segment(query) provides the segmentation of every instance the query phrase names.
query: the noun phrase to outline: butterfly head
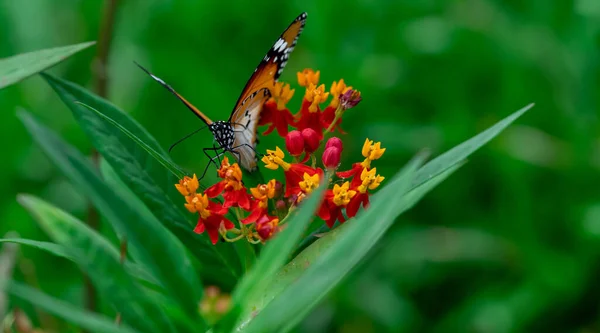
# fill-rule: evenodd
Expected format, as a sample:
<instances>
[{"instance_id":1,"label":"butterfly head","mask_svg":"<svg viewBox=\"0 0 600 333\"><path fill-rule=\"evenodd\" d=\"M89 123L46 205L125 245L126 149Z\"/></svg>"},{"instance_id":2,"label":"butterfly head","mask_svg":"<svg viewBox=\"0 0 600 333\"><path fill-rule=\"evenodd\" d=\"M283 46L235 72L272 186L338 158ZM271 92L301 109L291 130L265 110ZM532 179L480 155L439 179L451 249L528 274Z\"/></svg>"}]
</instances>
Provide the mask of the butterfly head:
<instances>
[{"instance_id":1,"label":"butterfly head","mask_svg":"<svg viewBox=\"0 0 600 333\"><path fill-rule=\"evenodd\" d=\"M227 149L225 150L230 150L234 143L235 138L234 131L230 123L226 121L216 121L209 125L209 128L220 147Z\"/></svg>"}]
</instances>

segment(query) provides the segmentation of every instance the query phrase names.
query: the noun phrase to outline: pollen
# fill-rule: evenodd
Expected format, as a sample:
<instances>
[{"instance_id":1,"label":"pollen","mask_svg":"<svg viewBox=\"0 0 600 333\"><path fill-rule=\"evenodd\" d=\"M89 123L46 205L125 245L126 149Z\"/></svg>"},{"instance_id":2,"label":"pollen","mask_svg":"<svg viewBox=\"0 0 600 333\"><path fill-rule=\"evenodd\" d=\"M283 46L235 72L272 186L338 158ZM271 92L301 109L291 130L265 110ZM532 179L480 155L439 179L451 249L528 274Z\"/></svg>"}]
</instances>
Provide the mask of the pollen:
<instances>
[{"instance_id":1,"label":"pollen","mask_svg":"<svg viewBox=\"0 0 600 333\"><path fill-rule=\"evenodd\" d=\"M296 89L291 89L290 85L280 82L276 82L274 86L271 90L272 97L270 98L277 103L277 110L284 110L286 107L286 105L293 96Z\"/></svg>"},{"instance_id":2,"label":"pollen","mask_svg":"<svg viewBox=\"0 0 600 333\"><path fill-rule=\"evenodd\" d=\"M317 85L319 81L320 75L320 71L315 72L311 69L305 69L301 72L298 72L297 75L298 82L300 86L307 87L311 84Z\"/></svg>"},{"instance_id":3,"label":"pollen","mask_svg":"<svg viewBox=\"0 0 600 333\"><path fill-rule=\"evenodd\" d=\"M342 186L335 184L333 190L332 190L334 195L333 200L334 204L338 206L346 206L350 201L356 194L357 192L353 190L349 190L350 184L347 180Z\"/></svg>"},{"instance_id":4,"label":"pollen","mask_svg":"<svg viewBox=\"0 0 600 333\"><path fill-rule=\"evenodd\" d=\"M198 194L185 197L187 203L183 205L192 213L198 212L202 218L208 218L211 214L207 208L209 203L208 198L206 194Z\"/></svg>"},{"instance_id":5,"label":"pollen","mask_svg":"<svg viewBox=\"0 0 600 333\"><path fill-rule=\"evenodd\" d=\"M290 168L290 164L284 161L283 159L285 156L282 150L277 146L275 151L271 150L267 150L267 154L261 160L265 163L265 167L272 170L276 170L280 165L286 172Z\"/></svg>"},{"instance_id":6,"label":"pollen","mask_svg":"<svg viewBox=\"0 0 600 333\"><path fill-rule=\"evenodd\" d=\"M318 105L324 102L329 96L329 92L325 92L325 85L321 84L320 86L316 86L316 84L310 83L306 90L305 97L306 100L312 104L309 107L309 111L313 113L318 111Z\"/></svg>"},{"instance_id":7,"label":"pollen","mask_svg":"<svg viewBox=\"0 0 600 333\"><path fill-rule=\"evenodd\" d=\"M367 189L372 190L376 189L381 183L385 178L377 174L376 168L370 169L372 170L368 170L365 167L362 172L360 177L362 182L363 183L357 187L358 191L362 193L366 193Z\"/></svg>"},{"instance_id":8,"label":"pollen","mask_svg":"<svg viewBox=\"0 0 600 333\"><path fill-rule=\"evenodd\" d=\"M179 180L179 184L175 184L176 189L184 196L189 196L195 193L199 186L199 182L195 173L192 178L185 176L183 179Z\"/></svg>"},{"instance_id":9,"label":"pollen","mask_svg":"<svg viewBox=\"0 0 600 333\"><path fill-rule=\"evenodd\" d=\"M305 172L303 176L303 181L299 181L299 186L305 194L309 194L310 193L319 186L319 174L315 173L315 174L311 176L307 173Z\"/></svg>"}]
</instances>

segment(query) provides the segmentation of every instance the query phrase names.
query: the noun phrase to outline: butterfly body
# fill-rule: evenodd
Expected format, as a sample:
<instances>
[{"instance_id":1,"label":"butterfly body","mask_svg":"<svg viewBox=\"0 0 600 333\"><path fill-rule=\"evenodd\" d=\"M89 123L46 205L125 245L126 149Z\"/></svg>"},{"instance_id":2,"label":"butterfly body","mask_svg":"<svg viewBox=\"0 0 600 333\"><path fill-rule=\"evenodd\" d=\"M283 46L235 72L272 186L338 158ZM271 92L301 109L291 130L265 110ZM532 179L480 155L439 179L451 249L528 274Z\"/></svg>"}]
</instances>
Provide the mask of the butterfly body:
<instances>
[{"instance_id":1,"label":"butterfly body","mask_svg":"<svg viewBox=\"0 0 600 333\"><path fill-rule=\"evenodd\" d=\"M243 90L228 120L224 121L214 121L210 119L163 81L138 64L138 66L177 97L199 118L206 124L212 133L217 146L202 149L212 163L226 152L230 152L237 160L241 167L249 171L254 171L257 167L257 154L256 150L257 138L257 128L264 103L271 97L270 91L281 74L296 44L297 40L303 29L307 15L303 13L297 17L275 42L254 71ZM211 157L206 151L214 151L217 156Z\"/></svg>"}]
</instances>

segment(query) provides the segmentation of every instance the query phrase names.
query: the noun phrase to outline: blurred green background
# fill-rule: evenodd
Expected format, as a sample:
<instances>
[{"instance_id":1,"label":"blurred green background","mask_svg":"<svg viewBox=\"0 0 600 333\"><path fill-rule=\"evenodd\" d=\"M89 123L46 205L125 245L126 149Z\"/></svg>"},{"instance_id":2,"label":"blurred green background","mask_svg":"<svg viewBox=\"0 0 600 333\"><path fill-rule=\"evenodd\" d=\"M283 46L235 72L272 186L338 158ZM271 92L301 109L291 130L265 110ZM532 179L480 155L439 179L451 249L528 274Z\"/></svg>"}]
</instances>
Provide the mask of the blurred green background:
<instances>
[{"instance_id":1,"label":"blurred green background","mask_svg":"<svg viewBox=\"0 0 600 333\"><path fill-rule=\"evenodd\" d=\"M363 92L363 102L344 116L345 143L342 170L359 159L365 137L382 142L387 154L374 165L383 176L392 176L413 154L426 147L436 156L532 101L536 106L407 214L403 215L366 260L295 331L300 332L466 332L554 331L589 332L600 331L600 149L598 116L600 1L495 0L355 1L159 1L121 0L117 11L109 68L109 100L133 115L166 147L201 124L178 101L132 64L135 59L172 85L214 120L226 118L250 74L280 33L299 12L308 11L307 25L281 79L295 85L295 72L307 67L321 70L322 81L328 85L341 78ZM20 107L31 111L84 153L92 148L66 107L38 75L0 92L0 139L3 157L0 166L0 233L14 230L26 238L47 239L15 200L17 192L35 193L84 219L86 203L33 143L14 114ZM0 0L0 58L39 49L98 39L103 1ZM23 247L15 275L71 303L82 304L82 277L72 263ZM94 48L90 48L52 69L52 73L92 89ZM201 170L207 162L200 149L211 134L204 132L175 148L172 159L191 170ZM271 136L260 141L263 150L283 141ZM304 90L298 89L290 107L295 113ZM73 329L59 322L59 332Z\"/></svg>"}]
</instances>

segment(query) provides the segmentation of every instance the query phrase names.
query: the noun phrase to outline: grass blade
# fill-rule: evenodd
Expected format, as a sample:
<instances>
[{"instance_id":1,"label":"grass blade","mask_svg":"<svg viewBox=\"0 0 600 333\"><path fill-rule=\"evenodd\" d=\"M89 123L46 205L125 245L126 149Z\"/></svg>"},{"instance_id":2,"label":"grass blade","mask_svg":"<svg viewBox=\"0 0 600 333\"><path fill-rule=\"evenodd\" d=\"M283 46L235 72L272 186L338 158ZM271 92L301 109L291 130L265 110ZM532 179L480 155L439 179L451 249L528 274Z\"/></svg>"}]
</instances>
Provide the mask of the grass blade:
<instances>
[{"instance_id":1,"label":"grass blade","mask_svg":"<svg viewBox=\"0 0 600 333\"><path fill-rule=\"evenodd\" d=\"M34 304L49 313L53 314L92 332L101 333L134 333L139 332L126 325L117 326L113 319L80 309L80 307L72 305L63 301L52 297L40 291L13 281L0 281L0 288L16 297Z\"/></svg>"}]
</instances>

